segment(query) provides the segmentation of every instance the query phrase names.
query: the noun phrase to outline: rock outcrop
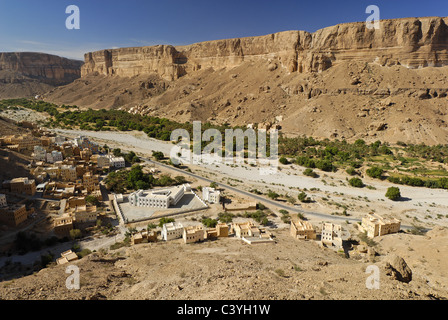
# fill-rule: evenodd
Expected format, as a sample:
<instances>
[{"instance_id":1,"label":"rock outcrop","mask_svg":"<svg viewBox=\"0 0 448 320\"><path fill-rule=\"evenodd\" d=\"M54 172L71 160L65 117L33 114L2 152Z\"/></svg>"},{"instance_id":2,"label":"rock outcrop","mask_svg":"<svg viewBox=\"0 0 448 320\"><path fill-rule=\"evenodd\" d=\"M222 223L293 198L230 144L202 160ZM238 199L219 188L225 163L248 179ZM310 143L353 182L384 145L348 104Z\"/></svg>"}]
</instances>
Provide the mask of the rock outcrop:
<instances>
[{"instance_id":1,"label":"rock outcrop","mask_svg":"<svg viewBox=\"0 0 448 320\"><path fill-rule=\"evenodd\" d=\"M407 264L404 259L394 254L390 255L392 256L389 256L386 262L385 268L386 270L386 274L392 277L392 278L401 282L409 283L412 279L412 271Z\"/></svg>"},{"instance_id":2,"label":"rock outcrop","mask_svg":"<svg viewBox=\"0 0 448 320\"><path fill-rule=\"evenodd\" d=\"M24 52L5 52L0 54L0 83L6 84L11 83L17 83L34 80L39 82L54 86L64 85L70 83L81 76L80 68L83 63L82 61L68 59L53 55L40 53Z\"/></svg>"},{"instance_id":3,"label":"rock outcrop","mask_svg":"<svg viewBox=\"0 0 448 320\"><path fill-rule=\"evenodd\" d=\"M262 59L274 62L274 67L277 63L290 72L306 73L323 71L338 63L346 61L376 62L383 66L401 65L411 68L436 67L448 65L448 18L428 17L426 18L408 18L380 21L380 29L368 29L365 22L341 24L319 30L312 34L305 31L287 31L264 36L231 39L203 42L181 47L165 45L104 50L85 54L85 64L82 69L82 76L95 73L128 77L145 74L155 73L170 81L177 79L185 74L210 67L216 69L239 66L244 62L258 61Z\"/></svg>"}]
</instances>

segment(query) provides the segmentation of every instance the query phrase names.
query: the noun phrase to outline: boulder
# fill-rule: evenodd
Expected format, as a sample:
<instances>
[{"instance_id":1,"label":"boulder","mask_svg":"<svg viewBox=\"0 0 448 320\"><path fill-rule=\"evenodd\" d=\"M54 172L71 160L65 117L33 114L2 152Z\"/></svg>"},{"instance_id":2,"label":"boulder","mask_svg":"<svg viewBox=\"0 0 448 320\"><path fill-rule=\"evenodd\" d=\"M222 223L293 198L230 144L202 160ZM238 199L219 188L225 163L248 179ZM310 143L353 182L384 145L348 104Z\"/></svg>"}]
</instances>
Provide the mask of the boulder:
<instances>
[{"instance_id":1,"label":"boulder","mask_svg":"<svg viewBox=\"0 0 448 320\"><path fill-rule=\"evenodd\" d=\"M401 282L409 283L412 279L412 271L407 264L404 259L394 254L387 257L386 263L385 267L387 275L392 277L392 278Z\"/></svg>"}]
</instances>

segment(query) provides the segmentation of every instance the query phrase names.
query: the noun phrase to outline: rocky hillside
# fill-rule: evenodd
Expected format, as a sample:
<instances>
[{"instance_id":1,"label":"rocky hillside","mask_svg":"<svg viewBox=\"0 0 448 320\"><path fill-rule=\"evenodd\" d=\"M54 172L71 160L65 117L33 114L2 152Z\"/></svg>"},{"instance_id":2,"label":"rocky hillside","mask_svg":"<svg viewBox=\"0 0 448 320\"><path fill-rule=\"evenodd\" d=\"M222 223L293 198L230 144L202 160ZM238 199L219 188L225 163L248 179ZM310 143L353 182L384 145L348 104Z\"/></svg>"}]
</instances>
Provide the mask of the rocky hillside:
<instances>
[{"instance_id":1,"label":"rocky hillside","mask_svg":"<svg viewBox=\"0 0 448 320\"><path fill-rule=\"evenodd\" d=\"M198 120L239 125L248 123L279 122L285 133L291 135L304 134L317 137L374 140L434 143L447 143L445 107L447 96L448 54L448 27L446 18L429 17L383 20L379 30L367 29L365 23L348 23L322 29L312 33L301 31L288 31L264 36L212 41L177 47L167 45L150 47L125 48L86 53L81 78L68 85L51 91L44 98L49 101L93 108L123 108L137 113L166 117L180 121Z\"/></svg>"},{"instance_id":2,"label":"rocky hillside","mask_svg":"<svg viewBox=\"0 0 448 320\"><path fill-rule=\"evenodd\" d=\"M28 97L43 93L50 90L56 86L64 85L70 83L80 77L82 61L72 60L53 55L40 53L24 52L4 52L0 54L0 98Z\"/></svg>"}]
</instances>

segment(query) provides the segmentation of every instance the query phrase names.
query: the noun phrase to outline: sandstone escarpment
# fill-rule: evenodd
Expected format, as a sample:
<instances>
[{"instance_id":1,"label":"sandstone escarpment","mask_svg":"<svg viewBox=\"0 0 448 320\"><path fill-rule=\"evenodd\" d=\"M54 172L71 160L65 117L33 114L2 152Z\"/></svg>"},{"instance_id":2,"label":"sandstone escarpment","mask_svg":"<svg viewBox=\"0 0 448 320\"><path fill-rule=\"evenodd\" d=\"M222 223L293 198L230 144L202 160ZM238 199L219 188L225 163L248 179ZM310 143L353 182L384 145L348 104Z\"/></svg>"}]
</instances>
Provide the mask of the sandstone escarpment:
<instances>
[{"instance_id":1,"label":"sandstone escarpment","mask_svg":"<svg viewBox=\"0 0 448 320\"><path fill-rule=\"evenodd\" d=\"M145 74L156 73L167 80L174 80L185 74L210 67L216 69L239 66L244 62L268 60L285 68L290 72L321 72L336 64L346 61L375 62L383 66L400 65L412 68L448 66L448 33L447 18L429 17L427 18L410 18L380 21L380 29L368 29L365 22L341 24L319 30L312 34L305 31L287 31L264 36L210 41L180 47L166 46L123 48L86 53L82 76L95 73L128 77Z\"/></svg>"},{"instance_id":2,"label":"sandstone escarpment","mask_svg":"<svg viewBox=\"0 0 448 320\"><path fill-rule=\"evenodd\" d=\"M40 53L22 52L8 52L6 53L0 53L0 82L5 83L16 83L27 80L34 80L54 86L64 85L69 83L80 77L80 69L83 62L64 58L58 56Z\"/></svg>"}]
</instances>

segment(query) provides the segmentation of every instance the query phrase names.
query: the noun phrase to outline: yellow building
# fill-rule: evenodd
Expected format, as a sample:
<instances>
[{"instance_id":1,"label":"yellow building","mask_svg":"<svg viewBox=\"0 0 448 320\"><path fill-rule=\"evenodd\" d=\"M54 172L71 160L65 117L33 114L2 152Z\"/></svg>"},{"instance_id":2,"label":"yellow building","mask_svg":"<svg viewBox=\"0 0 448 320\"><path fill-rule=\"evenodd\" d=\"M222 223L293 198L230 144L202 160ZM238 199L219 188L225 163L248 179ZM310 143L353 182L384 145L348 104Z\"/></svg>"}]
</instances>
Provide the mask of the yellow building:
<instances>
[{"instance_id":1,"label":"yellow building","mask_svg":"<svg viewBox=\"0 0 448 320\"><path fill-rule=\"evenodd\" d=\"M367 231L367 236L371 238L388 234L396 233L400 231L401 221L397 219L393 218L385 218L377 214L369 213L367 216L363 217L361 225L362 228Z\"/></svg>"},{"instance_id":2,"label":"yellow building","mask_svg":"<svg viewBox=\"0 0 448 320\"><path fill-rule=\"evenodd\" d=\"M72 166L66 165L62 165L60 171L61 176L61 180L66 182L68 181L75 182L77 179L77 175L76 168Z\"/></svg>"},{"instance_id":3,"label":"yellow building","mask_svg":"<svg viewBox=\"0 0 448 320\"><path fill-rule=\"evenodd\" d=\"M301 220L296 220L298 221L291 221L291 225L290 232L291 236L295 238L295 239L304 240L315 240L316 238L316 232L310 222Z\"/></svg>"},{"instance_id":4,"label":"yellow building","mask_svg":"<svg viewBox=\"0 0 448 320\"><path fill-rule=\"evenodd\" d=\"M191 226L184 228L183 235L183 239L185 244L197 242L202 241L205 239L206 234L204 228L200 225L198 226Z\"/></svg>"}]
</instances>

